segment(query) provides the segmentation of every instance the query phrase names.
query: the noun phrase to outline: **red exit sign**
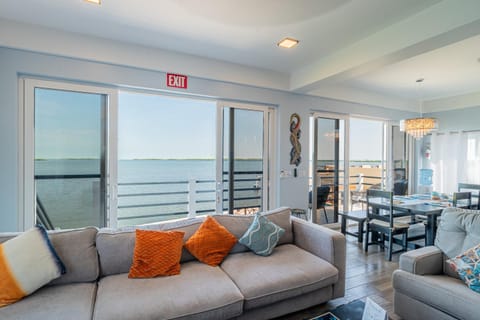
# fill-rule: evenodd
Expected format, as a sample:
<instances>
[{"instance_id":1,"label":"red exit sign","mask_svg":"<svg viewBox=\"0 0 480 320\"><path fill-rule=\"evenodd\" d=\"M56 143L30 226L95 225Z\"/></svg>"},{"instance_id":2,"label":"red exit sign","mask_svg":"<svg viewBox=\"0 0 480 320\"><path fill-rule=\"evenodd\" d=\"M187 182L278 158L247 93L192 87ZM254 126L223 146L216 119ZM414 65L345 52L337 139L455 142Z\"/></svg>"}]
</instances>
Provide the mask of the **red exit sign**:
<instances>
[{"instance_id":1,"label":"red exit sign","mask_svg":"<svg viewBox=\"0 0 480 320\"><path fill-rule=\"evenodd\" d=\"M187 85L188 77L184 75L169 73L167 73L166 78L167 86L170 87L180 88L187 89Z\"/></svg>"}]
</instances>

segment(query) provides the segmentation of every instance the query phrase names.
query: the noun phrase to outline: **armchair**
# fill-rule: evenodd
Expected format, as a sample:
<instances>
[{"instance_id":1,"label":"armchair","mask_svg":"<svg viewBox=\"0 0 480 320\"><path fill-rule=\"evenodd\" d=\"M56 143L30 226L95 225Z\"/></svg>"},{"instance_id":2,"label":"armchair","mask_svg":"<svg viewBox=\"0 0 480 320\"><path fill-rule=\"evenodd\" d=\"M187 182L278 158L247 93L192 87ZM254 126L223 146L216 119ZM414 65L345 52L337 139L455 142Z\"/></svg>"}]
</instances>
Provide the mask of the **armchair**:
<instances>
[{"instance_id":1,"label":"armchair","mask_svg":"<svg viewBox=\"0 0 480 320\"><path fill-rule=\"evenodd\" d=\"M429 246L402 254L399 261L399 269L393 272L394 304L394 313L405 319L464 319L469 320L478 319L478 306L480 302L480 294L469 289L445 261L464 252L477 244L480 237L480 211L454 208L447 208L442 213L436 239L435 246Z\"/></svg>"}]
</instances>

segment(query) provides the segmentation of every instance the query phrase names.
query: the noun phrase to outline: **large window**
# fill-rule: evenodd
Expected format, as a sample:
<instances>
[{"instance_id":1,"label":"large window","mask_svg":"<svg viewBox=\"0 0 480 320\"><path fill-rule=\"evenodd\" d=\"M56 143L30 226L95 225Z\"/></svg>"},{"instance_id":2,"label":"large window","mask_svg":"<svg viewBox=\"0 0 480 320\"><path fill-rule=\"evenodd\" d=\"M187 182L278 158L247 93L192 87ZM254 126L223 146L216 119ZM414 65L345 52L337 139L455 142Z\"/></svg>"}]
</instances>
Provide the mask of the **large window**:
<instances>
[{"instance_id":1,"label":"large window","mask_svg":"<svg viewBox=\"0 0 480 320\"><path fill-rule=\"evenodd\" d=\"M190 211L204 213L215 211L215 188L216 166L215 156L216 134L216 101L172 97L140 93L119 92L118 151L119 156L118 169L118 225L126 225L148 223L187 216Z\"/></svg>"},{"instance_id":2,"label":"large window","mask_svg":"<svg viewBox=\"0 0 480 320\"><path fill-rule=\"evenodd\" d=\"M39 222L50 229L79 227L90 225L112 227L153 223L164 220L211 213L244 214L268 209L271 202L269 178L272 131L270 125L273 109L261 106L227 103L192 97L182 97L148 92L119 91L106 88L28 79L24 79L24 109L21 123L24 145L20 175L23 181L22 222L24 230Z\"/></svg>"}]
</instances>

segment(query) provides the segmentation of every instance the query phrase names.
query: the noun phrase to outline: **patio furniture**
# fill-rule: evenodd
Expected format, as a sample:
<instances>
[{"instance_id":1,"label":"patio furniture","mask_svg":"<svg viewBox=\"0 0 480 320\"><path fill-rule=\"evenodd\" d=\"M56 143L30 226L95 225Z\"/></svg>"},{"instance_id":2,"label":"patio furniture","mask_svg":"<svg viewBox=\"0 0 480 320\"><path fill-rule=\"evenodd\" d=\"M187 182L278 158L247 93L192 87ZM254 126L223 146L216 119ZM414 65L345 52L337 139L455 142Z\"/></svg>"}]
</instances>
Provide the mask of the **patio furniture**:
<instances>
[{"instance_id":1,"label":"patio furniture","mask_svg":"<svg viewBox=\"0 0 480 320\"><path fill-rule=\"evenodd\" d=\"M297 208L293 208L292 210L291 208L291 214L296 217L301 218L308 221L307 211L304 209Z\"/></svg>"},{"instance_id":2,"label":"patio furniture","mask_svg":"<svg viewBox=\"0 0 480 320\"><path fill-rule=\"evenodd\" d=\"M328 218L325 207L326 203L328 199L328 196L330 192L330 186L326 185L321 186L317 187L317 200L316 209L323 209L326 221L328 224ZM312 191L310 191L309 194L309 208L312 212L312 216L313 215L312 202Z\"/></svg>"},{"instance_id":3,"label":"patio furniture","mask_svg":"<svg viewBox=\"0 0 480 320\"><path fill-rule=\"evenodd\" d=\"M394 181L394 191L393 189L394 195L405 195L407 194L408 186L408 182L409 181L405 180Z\"/></svg>"},{"instance_id":4,"label":"patio furniture","mask_svg":"<svg viewBox=\"0 0 480 320\"><path fill-rule=\"evenodd\" d=\"M385 247L385 240L388 240L387 257L388 261L391 261L393 252L394 235L402 235L402 250L394 252L407 251L408 234L409 224L401 222L395 221L395 218L406 216L405 212L403 212L396 214L393 207L393 193L394 192L368 189L367 192L367 221L366 228L365 251L368 252L368 246L373 245L379 245L383 250ZM377 202L373 205L371 201L372 198L376 198ZM371 234L371 239L369 242L369 237Z\"/></svg>"}]
</instances>

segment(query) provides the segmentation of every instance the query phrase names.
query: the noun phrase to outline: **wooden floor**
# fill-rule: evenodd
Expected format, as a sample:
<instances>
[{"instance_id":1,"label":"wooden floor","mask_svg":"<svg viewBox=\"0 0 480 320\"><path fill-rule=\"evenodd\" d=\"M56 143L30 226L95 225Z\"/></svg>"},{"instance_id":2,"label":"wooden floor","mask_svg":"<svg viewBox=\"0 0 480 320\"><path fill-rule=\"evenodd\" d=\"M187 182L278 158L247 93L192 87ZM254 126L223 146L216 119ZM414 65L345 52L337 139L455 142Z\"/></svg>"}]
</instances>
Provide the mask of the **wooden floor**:
<instances>
[{"instance_id":1,"label":"wooden floor","mask_svg":"<svg viewBox=\"0 0 480 320\"><path fill-rule=\"evenodd\" d=\"M401 318L393 314L393 291L391 281L391 276L394 270L398 269L398 259L400 254L394 254L391 262L385 260L385 253L377 248L377 246L370 246L368 254L365 253L361 245L357 243L357 239L351 236L347 236L346 287L345 296L331 301L325 304L320 305L301 311L278 318L286 320L297 320L310 319L315 316L319 315L340 305L359 299L364 300L368 297L372 299L388 312L390 319L397 320Z\"/></svg>"}]
</instances>

